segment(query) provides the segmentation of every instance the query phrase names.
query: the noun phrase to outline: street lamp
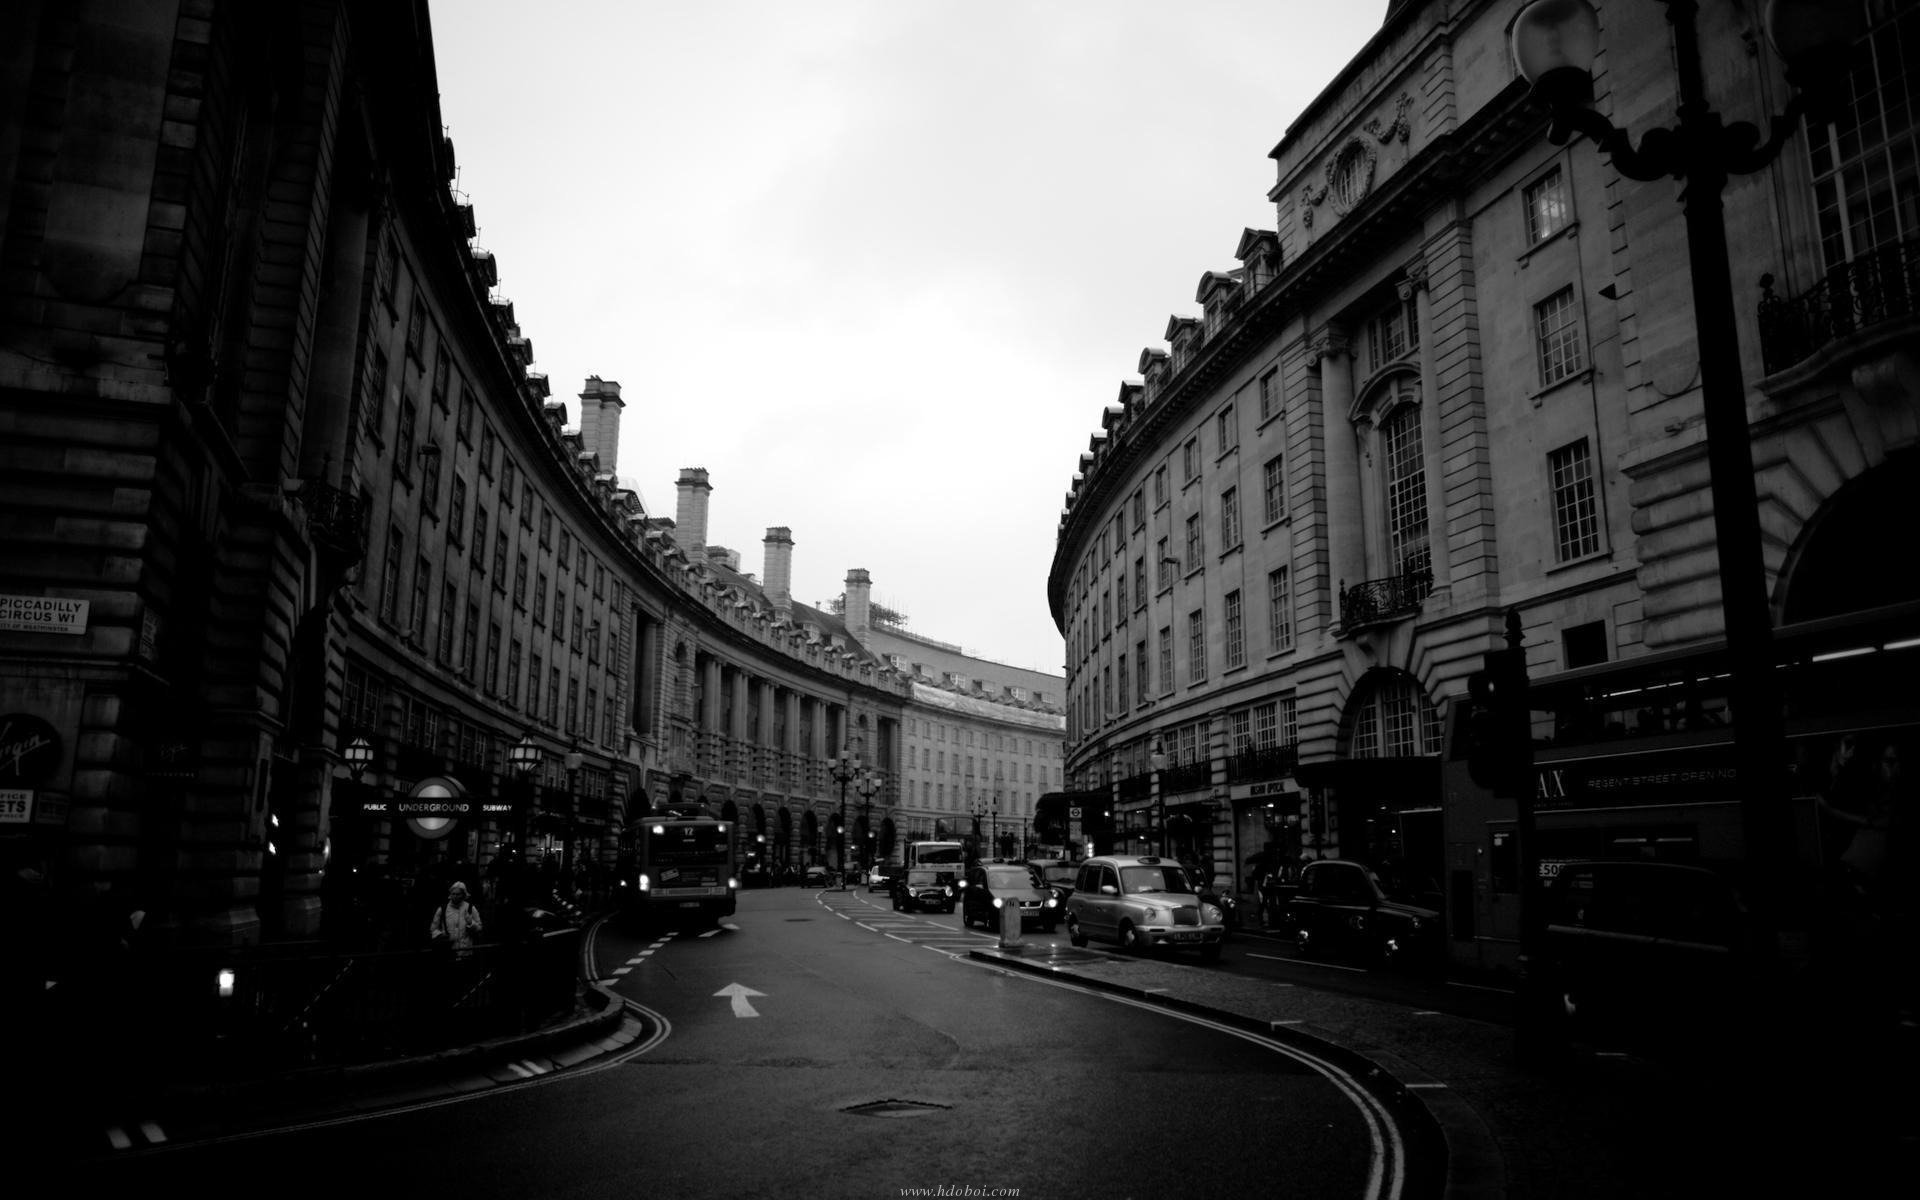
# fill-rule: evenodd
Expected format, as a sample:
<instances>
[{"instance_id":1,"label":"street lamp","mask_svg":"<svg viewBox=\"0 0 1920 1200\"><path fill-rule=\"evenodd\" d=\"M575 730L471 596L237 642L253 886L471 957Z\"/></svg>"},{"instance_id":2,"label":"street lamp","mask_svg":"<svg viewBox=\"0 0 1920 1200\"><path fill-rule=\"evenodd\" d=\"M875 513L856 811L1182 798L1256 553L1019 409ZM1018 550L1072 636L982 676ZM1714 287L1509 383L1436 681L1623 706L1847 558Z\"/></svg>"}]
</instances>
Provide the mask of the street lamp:
<instances>
[{"instance_id":1,"label":"street lamp","mask_svg":"<svg viewBox=\"0 0 1920 1200\"><path fill-rule=\"evenodd\" d=\"M1168 757L1165 752L1160 738L1157 734L1152 741L1149 756L1152 796L1155 809L1155 817L1159 830L1159 853L1164 857L1167 851L1165 809L1162 788L1161 773L1168 766Z\"/></svg>"},{"instance_id":2,"label":"street lamp","mask_svg":"<svg viewBox=\"0 0 1920 1200\"><path fill-rule=\"evenodd\" d=\"M855 786L861 797L861 811L863 828L862 849L862 871L870 870L872 863L871 851L873 835L870 824L870 810L875 793L882 787L883 774L863 768L860 773Z\"/></svg>"},{"instance_id":3,"label":"street lamp","mask_svg":"<svg viewBox=\"0 0 1920 1200\"><path fill-rule=\"evenodd\" d=\"M564 757L563 762L568 775L568 808L565 844L563 848L562 874L563 888L571 888L576 819L579 806L578 785L578 776L584 761L584 755L576 748L572 748Z\"/></svg>"},{"instance_id":4,"label":"street lamp","mask_svg":"<svg viewBox=\"0 0 1920 1200\"><path fill-rule=\"evenodd\" d=\"M361 782L362 775L371 764L374 754L372 746L364 736L356 736L342 752L342 758L349 770L352 781L357 785Z\"/></svg>"},{"instance_id":5,"label":"street lamp","mask_svg":"<svg viewBox=\"0 0 1920 1200\"><path fill-rule=\"evenodd\" d=\"M839 869L844 878L846 851L845 842L847 785L858 775L865 770L861 755L844 744L841 752L829 764L830 775L839 784L840 796L840 806L838 826L838 847Z\"/></svg>"},{"instance_id":6,"label":"street lamp","mask_svg":"<svg viewBox=\"0 0 1920 1200\"><path fill-rule=\"evenodd\" d=\"M507 756L509 765L521 779L526 791L518 808L516 823L517 852L523 864L525 859L528 812L532 805L532 789L531 776L538 768L544 755L539 745L532 741L530 735L523 735L521 740L508 749Z\"/></svg>"},{"instance_id":7,"label":"street lamp","mask_svg":"<svg viewBox=\"0 0 1920 1200\"><path fill-rule=\"evenodd\" d=\"M1599 18L1587 0L1537 0L1522 10L1512 29L1512 53L1520 71L1553 114L1547 139L1562 146L1574 131L1587 135L1627 179L1648 181L1669 175L1687 182L1680 195L1687 233L1709 476L1729 667L1734 751L1748 853L1759 866L1759 907L1776 935L1783 929L1782 884L1788 867L1789 817L1782 702L1772 656L1770 618L1745 392L1738 345L1722 197L1729 175L1756 173L1772 162L1804 114L1822 122L1844 100L1847 60L1860 34L1860 5L1806 0L1770 0L1765 15L1768 39L1783 59L1796 92L1763 141L1750 122L1725 123L1706 103L1694 0L1663 0L1672 33L1679 99L1676 128L1649 130L1636 148L1627 133L1593 110L1592 68L1599 46ZM1533 850L1522 846L1523 870ZM1528 942L1523 914L1523 961Z\"/></svg>"}]
</instances>

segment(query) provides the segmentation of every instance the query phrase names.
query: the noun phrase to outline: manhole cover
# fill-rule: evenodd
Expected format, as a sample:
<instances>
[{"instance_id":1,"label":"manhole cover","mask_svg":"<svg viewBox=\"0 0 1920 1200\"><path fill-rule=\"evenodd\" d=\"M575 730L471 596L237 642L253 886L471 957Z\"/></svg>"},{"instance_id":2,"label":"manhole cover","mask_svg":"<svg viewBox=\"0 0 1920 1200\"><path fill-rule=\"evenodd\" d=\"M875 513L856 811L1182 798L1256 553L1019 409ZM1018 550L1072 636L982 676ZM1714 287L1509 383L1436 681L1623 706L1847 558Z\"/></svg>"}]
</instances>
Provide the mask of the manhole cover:
<instances>
[{"instance_id":1,"label":"manhole cover","mask_svg":"<svg viewBox=\"0 0 1920 1200\"><path fill-rule=\"evenodd\" d=\"M806 922L811 921L812 918L804 917L798 918L788 918L785 920L789 923Z\"/></svg>"},{"instance_id":2,"label":"manhole cover","mask_svg":"<svg viewBox=\"0 0 1920 1200\"><path fill-rule=\"evenodd\" d=\"M934 1112L945 1110L951 1106L908 1100L888 1099L848 1107L841 1111L854 1115L887 1118L901 1118L922 1116Z\"/></svg>"}]
</instances>

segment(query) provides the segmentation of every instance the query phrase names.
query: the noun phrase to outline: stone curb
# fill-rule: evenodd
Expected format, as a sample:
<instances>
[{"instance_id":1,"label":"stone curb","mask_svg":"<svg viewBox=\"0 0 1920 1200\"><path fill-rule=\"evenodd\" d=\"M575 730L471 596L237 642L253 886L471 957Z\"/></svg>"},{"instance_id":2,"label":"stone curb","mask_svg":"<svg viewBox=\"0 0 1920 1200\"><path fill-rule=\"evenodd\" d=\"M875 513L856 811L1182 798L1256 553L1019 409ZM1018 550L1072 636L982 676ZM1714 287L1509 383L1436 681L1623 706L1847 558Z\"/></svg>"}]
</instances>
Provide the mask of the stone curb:
<instances>
[{"instance_id":1,"label":"stone curb","mask_svg":"<svg viewBox=\"0 0 1920 1200\"><path fill-rule=\"evenodd\" d=\"M1352 1076L1394 1117L1407 1137L1407 1194L1460 1200L1505 1195L1503 1159L1495 1142L1471 1107L1449 1093L1436 1098L1437 1106L1373 1056L1283 1024L1178 996L1169 992L1108 980L1013 957L992 949L969 950L971 960L1009 968L1038 977L1060 979L1094 990L1124 996L1148 1005L1199 1016L1272 1039L1331 1062Z\"/></svg>"}]
</instances>

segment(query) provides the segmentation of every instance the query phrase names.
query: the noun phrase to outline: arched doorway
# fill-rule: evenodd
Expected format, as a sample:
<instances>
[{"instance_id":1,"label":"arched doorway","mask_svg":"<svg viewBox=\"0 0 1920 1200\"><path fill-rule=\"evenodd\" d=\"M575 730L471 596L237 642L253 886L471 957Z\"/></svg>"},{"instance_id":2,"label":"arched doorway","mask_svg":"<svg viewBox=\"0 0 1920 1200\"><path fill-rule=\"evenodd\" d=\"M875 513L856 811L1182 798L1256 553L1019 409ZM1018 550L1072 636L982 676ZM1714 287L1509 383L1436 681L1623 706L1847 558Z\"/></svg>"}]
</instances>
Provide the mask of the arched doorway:
<instances>
[{"instance_id":1,"label":"arched doorway","mask_svg":"<svg viewBox=\"0 0 1920 1200\"><path fill-rule=\"evenodd\" d=\"M1920 525L1896 515L1920 513L1920 449L1890 453L1884 463L1844 484L1804 527L1783 571L1781 622L1790 624L1920 600L1920 575L1905 565L1920 560Z\"/></svg>"},{"instance_id":2,"label":"arched doorway","mask_svg":"<svg viewBox=\"0 0 1920 1200\"><path fill-rule=\"evenodd\" d=\"M802 866L811 865L817 860L819 851L818 820L814 812L809 809L802 814L800 826L800 857Z\"/></svg>"},{"instance_id":3,"label":"arched doorway","mask_svg":"<svg viewBox=\"0 0 1920 1200\"><path fill-rule=\"evenodd\" d=\"M1334 761L1300 764L1295 777L1311 791L1310 817L1302 838L1304 851L1312 856L1354 859L1374 864L1400 861L1433 880L1441 877L1445 861L1439 765L1442 735L1441 714L1412 674L1396 668L1375 668L1357 679L1342 712Z\"/></svg>"}]
</instances>

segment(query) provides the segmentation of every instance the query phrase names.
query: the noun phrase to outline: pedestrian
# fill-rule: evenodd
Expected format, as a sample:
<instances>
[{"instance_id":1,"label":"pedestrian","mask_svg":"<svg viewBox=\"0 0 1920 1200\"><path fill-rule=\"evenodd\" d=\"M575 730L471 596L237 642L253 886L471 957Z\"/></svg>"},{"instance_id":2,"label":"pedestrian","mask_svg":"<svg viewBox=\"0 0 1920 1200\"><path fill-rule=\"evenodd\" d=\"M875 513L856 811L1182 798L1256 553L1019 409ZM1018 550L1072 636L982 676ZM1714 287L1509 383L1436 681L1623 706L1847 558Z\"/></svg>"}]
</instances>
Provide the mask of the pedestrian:
<instances>
[{"instance_id":1,"label":"pedestrian","mask_svg":"<svg viewBox=\"0 0 1920 1200\"><path fill-rule=\"evenodd\" d=\"M436 946L447 946L457 956L464 957L470 953L482 931L482 921L478 908L469 901L467 887L463 882L456 880L450 885L446 902L436 910L430 928L430 937Z\"/></svg>"}]
</instances>

